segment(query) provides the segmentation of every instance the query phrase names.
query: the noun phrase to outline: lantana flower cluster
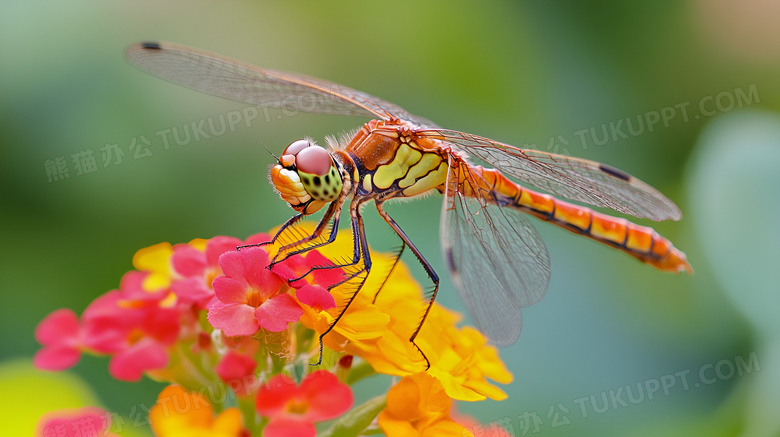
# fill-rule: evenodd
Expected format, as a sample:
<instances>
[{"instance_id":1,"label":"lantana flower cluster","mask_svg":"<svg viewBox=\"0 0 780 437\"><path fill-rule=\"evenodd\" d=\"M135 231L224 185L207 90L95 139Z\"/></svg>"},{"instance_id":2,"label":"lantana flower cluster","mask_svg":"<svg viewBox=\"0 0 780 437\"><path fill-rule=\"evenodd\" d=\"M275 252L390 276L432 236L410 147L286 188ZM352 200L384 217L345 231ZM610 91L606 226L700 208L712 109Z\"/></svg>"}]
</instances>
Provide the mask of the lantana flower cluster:
<instances>
[{"instance_id":1,"label":"lantana flower cluster","mask_svg":"<svg viewBox=\"0 0 780 437\"><path fill-rule=\"evenodd\" d=\"M46 316L34 333L42 347L34 357L36 367L58 372L76 365L83 353L109 357L108 372L120 381L139 381L143 376L168 384L147 415L155 436L308 436L321 435L368 435L383 432L386 436L433 435L469 436L476 421L453 412L453 400L475 401L506 398L506 394L493 383L510 383L513 377L483 335L471 327L459 327L460 315L435 303L413 345L409 340L427 303L403 262L395 264L395 257L371 252L374 267L346 312L323 338L324 348L320 356L319 336L330 328L355 290L354 269L332 264L351 251L351 236L341 234L335 243L273 262L279 245L260 245L236 250L237 246L259 244L272 239L265 233L242 239L221 236L174 245L163 243L139 250L133 258L134 269L123 276L117 288L98 297L79 316L71 309L59 309ZM39 424L39 435L113 435L110 422L97 423L95 407L46 415ZM387 392L356 406L350 384L377 373L395 376ZM218 388L231 394L220 397Z\"/></svg>"}]
</instances>

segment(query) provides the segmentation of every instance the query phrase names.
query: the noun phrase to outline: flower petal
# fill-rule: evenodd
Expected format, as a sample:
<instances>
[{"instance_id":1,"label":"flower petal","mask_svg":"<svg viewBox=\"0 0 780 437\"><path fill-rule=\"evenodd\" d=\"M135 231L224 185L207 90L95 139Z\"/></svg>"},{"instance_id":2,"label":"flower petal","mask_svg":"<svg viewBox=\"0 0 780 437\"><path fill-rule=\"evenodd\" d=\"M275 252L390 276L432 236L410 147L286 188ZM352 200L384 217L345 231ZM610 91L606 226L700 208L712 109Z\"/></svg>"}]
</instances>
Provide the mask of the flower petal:
<instances>
[{"instance_id":1,"label":"flower petal","mask_svg":"<svg viewBox=\"0 0 780 437\"><path fill-rule=\"evenodd\" d=\"M70 309L63 308L55 311L46 316L36 327L34 335L36 340L43 345L70 343L74 345L78 342L79 325L78 316Z\"/></svg>"},{"instance_id":2,"label":"flower petal","mask_svg":"<svg viewBox=\"0 0 780 437\"><path fill-rule=\"evenodd\" d=\"M277 419L272 419L264 429L263 434L264 437L312 437L316 436L316 429L314 424L289 418L275 418Z\"/></svg>"},{"instance_id":3,"label":"flower petal","mask_svg":"<svg viewBox=\"0 0 780 437\"><path fill-rule=\"evenodd\" d=\"M188 435L189 433L197 435L197 431L206 432L213 419L213 407L203 396L195 392L189 392L177 385L169 385L159 393L157 403L150 409L148 417L155 435L162 437Z\"/></svg>"},{"instance_id":4,"label":"flower petal","mask_svg":"<svg viewBox=\"0 0 780 437\"><path fill-rule=\"evenodd\" d=\"M109 372L114 378L124 381L139 381L145 371L154 370L163 368L168 364L169 358L167 351L164 347L150 338L143 338L132 346L114 355L109 363Z\"/></svg>"},{"instance_id":5,"label":"flower petal","mask_svg":"<svg viewBox=\"0 0 780 437\"><path fill-rule=\"evenodd\" d=\"M206 247L206 261L209 266L217 266L218 264L219 257L223 254L230 251L235 251L237 246L244 244L240 239L232 237L218 236L209 240L209 241Z\"/></svg>"},{"instance_id":6,"label":"flower petal","mask_svg":"<svg viewBox=\"0 0 780 437\"><path fill-rule=\"evenodd\" d=\"M248 433L244 433L242 427L242 422L241 411L235 407L230 407L220 413L215 419L212 425L211 430L208 435L211 437L222 437L233 436L237 437L250 435Z\"/></svg>"},{"instance_id":7,"label":"flower petal","mask_svg":"<svg viewBox=\"0 0 780 437\"><path fill-rule=\"evenodd\" d=\"M212 287L213 287L216 297L222 302L226 304L245 304L247 301L247 294L250 290L249 284L241 280L232 278L225 276L219 276L214 279Z\"/></svg>"},{"instance_id":8,"label":"flower petal","mask_svg":"<svg viewBox=\"0 0 780 437\"><path fill-rule=\"evenodd\" d=\"M164 242L138 250L133 257L133 266L140 271L159 271L166 270L170 267L168 263L172 252L172 247L170 243Z\"/></svg>"},{"instance_id":9,"label":"flower petal","mask_svg":"<svg viewBox=\"0 0 780 437\"><path fill-rule=\"evenodd\" d=\"M257 366L257 362L250 356L244 355L231 350L224 356L216 367L215 371L222 381L226 382L233 390L237 396L243 396L249 394L247 391L250 387L242 380L245 376L253 374ZM233 382L238 382L238 384L233 384Z\"/></svg>"},{"instance_id":10,"label":"flower petal","mask_svg":"<svg viewBox=\"0 0 780 437\"><path fill-rule=\"evenodd\" d=\"M263 233L260 233L252 235L245 240L244 244L254 244L265 243L270 242L272 238L269 234Z\"/></svg>"},{"instance_id":11,"label":"flower petal","mask_svg":"<svg viewBox=\"0 0 780 437\"><path fill-rule=\"evenodd\" d=\"M288 294L280 294L266 301L255 310L254 314L260 326L269 331L276 332L284 331L290 322L297 322L303 313L303 311L293 297Z\"/></svg>"},{"instance_id":12,"label":"flower petal","mask_svg":"<svg viewBox=\"0 0 780 437\"><path fill-rule=\"evenodd\" d=\"M292 267L289 259L284 262L276 264L271 268L271 272L279 277L283 280L289 283L293 279L297 278L302 275L305 271L299 273ZM293 282L289 284L294 287L299 287L308 284L304 279ZM291 258L300 258L299 256L295 256Z\"/></svg>"},{"instance_id":13,"label":"flower petal","mask_svg":"<svg viewBox=\"0 0 780 437\"><path fill-rule=\"evenodd\" d=\"M344 279L344 274L341 268L327 268L323 269L317 269L312 272L315 284L320 285L326 288L339 282ZM320 266L332 266L334 262L315 250L310 252L306 256L306 261L311 267Z\"/></svg>"},{"instance_id":14,"label":"flower petal","mask_svg":"<svg viewBox=\"0 0 780 437\"><path fill-rule=\"evenodd\" d=\"M172 272L170 264L170 258L173 252L171 244L166 242L144 248L136 252L133 258L133 265L137 270L151 273L144 279L144 288L148 290L154 290L162 288L166 288L169 284Z\"/></svg>"},{"instance_id":15,"label":"flower petal","mask_svg":"<svg viewBox=\"0 0 780 437\"><path fill-rule=\"evenodd\" d=\"M249 249L245 249L240 252L234 251L226 252L219 257L219 263L224 275L234 278L243 278L245 274L244 256Z\"/></svg>"},{"instance_id":16,"label":"flower petal","mask_svg":"<svg viewBox=\"0 0 780 437\"><path fill-rule=\"evenodd\" d=\"M333 297L326 289L318 285L307 285L296 291L296 297L298 301L319 311L336 307L335 299Z\"/></svg>"},{"instance_id":17,"label":"flower petal","mask_svg":"<svg viewBox=\"0 0 780 437\"><path fill-rule=\"evenodd\" d=\"M70 409L53 411L45 414L38 422L35 436L40 437L56 436L69 437L81 437L94 436L117 437L115 433L110 433L112 415L101 408L95 407L85 407L80 409Z\"/></svg>"},{"instance_id":18,"label":"flower petal","mask_svg":"<svg viewBox=\"0 0 780 437\"><path fill-rule=\"evenodd\" d=\"M254 312L255 309L245 304L226 304L216 301L209 308L207 318L209 322L214 328L222 330L226 336L245 336L252 335L257 332L260 327L256 320Z\"/></svg>"},{"instance_id":19,"label":"flower petal","mask_svg":"<svg viewBox=\"0 0 780 437\"><path fill-rule=\"evenodd\" d=\"M289 376L282 374L277 374L260 387L256 399L256 411L262 416L271 417L283 415L287 404L297 393L297 387L295 383Z\"/></svg>"},{"instance_id":20,"label":"flower petal","mask_svg":"<svg viewBox=\"0 0 780 437\"><path fill-rule=\"evenodd\" d=\"M174 252L171 258L171 263L173 270L181 276L187 277L202 276L207 266L206 257L204 253L186 244L179 244L173 247Z\"/></svg>"},{"instance_id":21,"label":"flower petal","mask_svg":"<svg viewBox=\"0 0 780 437\"><path fill-rule=\"evenodd\" d=\"M53 346L47 346L36 352L33 359L33 363L35 367L42 370L57 371L65 370L74 366L80 360L81 352L79 349L73 347Z\"/></svg>"},{"instance_id":22,"label":"flower petal","mask_svg":"<svg viewBox=\"0 0 780 437\"><path fill-rule=\"evenodd\" d=\"M304 399L308 402L309 406L302 418L308 421L315 422L332 419L337 417L349 410L352 406L354 401L354 397L350 387L339 381L335 375L325 370L317 370L307 375L300 386L299 391Z\"/></svg>"},{"instance_id":23,"label":"flower petal","mask_svg":"<svg viewBox=\"0 0 780 437\"><path fill-rule=\"evenodd\" d=\"M147 312L141 328L144 333L152 337L157 341L166 346L175 343L178 338L181 326L180 323L180 310L172 308L156 308Z\"/></svg>"},{"instance_id":24,"label":"flower petal","mask_svg":"<svg viewBox=\"0 0 780 437\"><path fill-rule=\"evenodd\" d=\"M203 279L198 277L193 277L174 282L171 286L171 291L181 300L188 303L197 303L202 307L215 295L213 290L211 289L205 284Z\"/></svg>"},{"instance_id":25,"label":"flower petal","mask_svg":"<svg viewBox=\"0 0 780 437\"><path fill-rule=\"evenodd\" d=\"M278 292L279 288L285 283L279 277L268 269L269 261L268 255L264 248L260 247L253 247L241 251L245 263L246 269L243 276L249 284L266 296L270 296Z\"/></svg>"},{"instance_id":26,"label":"flower petal","mask_svg":"<svg viewBox=\"0 0 780 437\"><path fill-rule=\"evenodd\" d=\"M117 290L112 290L100 296L89 304L82 314L82 322L86 320L103 317L113 317L118 310L118 304L121 299L120 292Z\"/></svg>"},{"instance_id":27,"label":"flower petal","mask_svg":"<svg viewBox=\"0 0 780 437\"><path fill-rule=\"evenodd\" d=\"M447 395L440 381L426 372L421 372L411 375L405 376L394 386L388 391L386 408L381 412L378 418L378 424L388 437L414 435L425 436L473 436L473 434L451 418L452 401Z\"/></svg>"}]
</instances>

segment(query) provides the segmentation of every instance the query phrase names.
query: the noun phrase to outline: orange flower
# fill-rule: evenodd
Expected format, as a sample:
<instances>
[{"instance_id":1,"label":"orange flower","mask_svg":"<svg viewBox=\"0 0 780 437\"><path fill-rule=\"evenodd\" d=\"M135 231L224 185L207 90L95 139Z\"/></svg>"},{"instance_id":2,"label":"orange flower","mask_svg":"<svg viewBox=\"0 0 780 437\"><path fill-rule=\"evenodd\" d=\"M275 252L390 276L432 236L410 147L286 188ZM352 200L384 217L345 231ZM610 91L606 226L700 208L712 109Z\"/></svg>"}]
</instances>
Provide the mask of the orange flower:
<instances>
[{"instance_id":1,"label":"orange flower","mask_svg":"<svg viewBox=\"0 0 780 437\"><path fill-rule=\"evenodd\" d=\"M213 407L202 395L192 392L188 392L178 385L170 385L159 394L157 402L150 410L149 417L152 429L157 437L242 437L241 412L236 408L228 408L215 417Z\"/></svg>"},{"instance_id":2,"label":"orange flower","mask_svg":"<svg viewBox=\"0 0 780 437\"><path fill-rule=\"evenodd\" d=\"M416 436L424 437L431 436L455 436L460 437L473 436L466 428L453 420L450 416L452 401L447 395L438 379L424 372L420 372L410 376L406 376L390 389L387 395L387 405L378 418L379 425L388 437L403 436L403 437Z\"/></svg>"}]
</instances>

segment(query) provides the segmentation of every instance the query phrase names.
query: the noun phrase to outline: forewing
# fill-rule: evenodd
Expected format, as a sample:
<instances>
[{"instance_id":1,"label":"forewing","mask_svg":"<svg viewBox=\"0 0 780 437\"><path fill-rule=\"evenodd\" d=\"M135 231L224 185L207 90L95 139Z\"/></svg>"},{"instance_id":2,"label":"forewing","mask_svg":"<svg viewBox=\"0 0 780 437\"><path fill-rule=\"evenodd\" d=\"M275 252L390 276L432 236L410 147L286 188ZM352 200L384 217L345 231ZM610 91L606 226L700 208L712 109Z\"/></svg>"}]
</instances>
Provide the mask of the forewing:
<instances>
[{"instance_id":1,"label":"forewing","mask_svg":"<svg viewBox=\"0 0 780 437\"><path fill-rule=\"evenodd\" d=\"M411 121L418 125L436 126L425 119L414 116L398 106L367 94L341 85L302 75L261 68L212 53L172 43L156 42L152 43L136 43L127 49L126 56L129 61L149 73L172 82L212 95L256 105L305 112L387 118L397 118Z\"/></svg>"},{"instance_id":2,"label":"forewing","mask_svg":"<svg viewBox=\"0 0 780 437\"><path fill-rule=\"evenodd\" d=\"M451 144L455 149L484 162L497 169L502 173L555 195L597 206L606 207L633 216L655 220L678 220L683 216L677 205L658 191L640 180L612 167L592 161L533 150L521 149L482 137L457 131L441 129L426 129L415 132L419 136L441 140Z\"/></svg>"},{"instance_id":3,"label":"forewing","mask_svg":"<svg viewBox=\"0 0 780 437\"><path fill-rule=\"evenodd\" d=\"M448 180L442 214L441 236L443 255L455 283L477 327L495 344L502 346L514 343L520 334L522 322L521 309L540 300L546 292L550 278L549 256L542 239L524 214L518 211L497 206L488 202L485 196L489 193L480 193L474 198L463 196L456 179L453 175ZM477 187L472 178L476 175L467 175L462 183Z\"/></svg>"}]
</instances>

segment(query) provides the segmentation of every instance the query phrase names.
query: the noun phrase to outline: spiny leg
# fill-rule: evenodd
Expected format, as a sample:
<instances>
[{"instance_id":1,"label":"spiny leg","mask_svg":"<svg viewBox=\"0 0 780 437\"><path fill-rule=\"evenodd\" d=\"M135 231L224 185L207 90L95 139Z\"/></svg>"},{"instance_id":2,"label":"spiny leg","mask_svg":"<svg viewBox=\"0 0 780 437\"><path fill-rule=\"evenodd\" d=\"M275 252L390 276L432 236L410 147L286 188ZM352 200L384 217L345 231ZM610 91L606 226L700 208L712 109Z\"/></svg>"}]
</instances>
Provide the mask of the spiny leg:
<instances>
[{"instance_id":1,"label":"spiny leg","mask_svg":"<svg viewBox=\"0 0 780 437\"><path fill-rule=\"evenodd\" d=\"M281 247L272 261L271 265L282 262L291 257L298 254L304 253L331 243L335 240L337 233L339 222L339 218L337 214L332 217L328 218L328 222L320 221L313 232L294 242ZM305 245L321 237L329 226L328 238L324 242L320 242L307 246Z\"/></svg>"},{"instance_id":2,"label":"spiny leg","mask_svg":"<svg viewBox=\"0 0 780 437\"><path fill-rule=\"evenodd\" d=\"M358 272L365 272L365 275L356 289L349 298L346 304L326 330L319 336L319 357L318 362L310 365L316 366L322 364L323 352L323 340L324 336L331 332L347 311L349 307L362 289L370 273L371 267L371 261L362 216L359 210L360 204L363 202L353 200L350 206L350 211L352 222L352 227L355 250L356 257L363 260L363 268ZM357 274L352 277L358 276Z\"/></svg>"},{"instance_id":3,"label":"spiny leg","mask_svg":"<svg viewBox=\"0 0 780 437\"><path fill-rule=\"evenodd\" d=\"M403 253L406 247L406 243L402 240L402 245L394 257L393 263L379 288L376 293L371 304L375 304L378 298L379 294L383 289L398 264Z\"/></svg>"},{"instance_id":4,"label":"spiny leg","mask_svg":"<svg viewBox=\"0 0 780 437\"><path fill-rule=\"evenodd\" d=\"M314 231L309 235L299 239L292 243L287 244L279 248L270 265L272 266L277 263L281 262L293 255L303 253L334 241L337 233L340 213L346 196L342 195L336 201L332 202L325 213L316 226ZM299 249L292 252L286 252L293 248L304 245L320 237L331 220L333 218L333 223L328 240L326 242L317 244ZM279 258L282 253L286 253L280 260Z\"/></svg>"},{"instance_id":5,"label":"spiny leg","mask_svg":"<svg viewBox=\"0 0 780 437\"><path fill-rule=\"evenodd\" d=\"M302 218L304 217L304 213L299 213L286 221L272 238L271 240L264 242L253 244L241 245L236 247L236 250L239 251L244 248L251 247L255 247L262 246L275 243L281 234L289 227L293 225Z\"/></svg>"},{"instance_id":6,"label":"spiny leg","mask_svg":"<svg viewBox=\"0 0 780 437\"><path fill-rule=\"evenodd\" d=\"M360 239L358 238L353 224L353 260L340 266L341 267L349 267L357 265L362 259L361 255L362 247ZM360 268L342 280L328 287L329 291L346 283L358 276L365 271L365 268ZM358 210L358 220L360 221L362 229L362 216L360 216ZM368 254L367 249L367 241L366 243L366 252L364 253ZM393 268L398 261L396 258ZM369 265L370 263L370 257L369 259ZM364 278L363 282L365 282ZM383 282L382 286L384 286Z\"/></svg>"},{"instance_id":7,"label":"spiny leg","mask_svg":"<svg viewBox=\"0 0 780 437\"><path fill-rule=\"evenodd\" d=\"M342 263L338 264L334 263L333 265L325 266L316 266L311 268L304 274L296 278L289 280L289 284L306 277L314 270L339 268L352 267L357 265L361 259L361 249L359 240L355 237L355 233L353 231L353 257L351 262L346 262L342 259ZM358 269L357 271L351 274L344 279L328 287L329 291L345 283L359 275L364 269Z\"/></svg>"},{"instance_id":8,"label":"spiny leg","mask_svg":"<svg viewBox=\"0 0 780 437\"><path fill-rule=\"evenodd\" d=\"M376 207L380 215L388 224L401 238L406 245L408 245L419 261L434 284L434 288L424 313L419 324L410 337L410 341L421 354L425 360L427 364L426 370L430 368L430 362L425 354L415 342L415 340L421 329L432 307L439 289L439 277L433 268L400 227L383 209L381 202L377 202Z\"/></svg>"}]
</instances>

